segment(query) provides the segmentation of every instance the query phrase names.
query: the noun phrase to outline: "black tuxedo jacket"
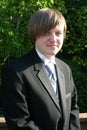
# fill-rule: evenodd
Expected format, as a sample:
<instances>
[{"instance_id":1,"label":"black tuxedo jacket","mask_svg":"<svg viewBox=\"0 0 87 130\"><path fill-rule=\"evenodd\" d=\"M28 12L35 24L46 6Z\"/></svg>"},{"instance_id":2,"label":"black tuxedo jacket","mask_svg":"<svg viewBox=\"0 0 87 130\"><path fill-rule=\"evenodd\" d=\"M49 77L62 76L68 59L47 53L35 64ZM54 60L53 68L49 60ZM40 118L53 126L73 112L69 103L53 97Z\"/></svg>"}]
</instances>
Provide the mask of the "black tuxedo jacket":
<instances>
[{"instance_id":1,"label":"black tuxedo jacket","mask_svg":"<svg viewBox=\"0 0 87 130\"><path fill-rule=\"evenodd\" d=\"M60 91L61 103L61 109L59 103L54 91L53 90L45 71L43 68L43 64L36 52L34 48L27 54L16 60L12 61L5 66L2 72L2 88L1 97L3 109L4 109L5 117L8 126L10 130L80 130L79 117L79 112L77 104L77 95L75 86L73 80L70 68L63 62L57 58L56 59L57 70L59 86Z\"/></svg>"}]
</instances>

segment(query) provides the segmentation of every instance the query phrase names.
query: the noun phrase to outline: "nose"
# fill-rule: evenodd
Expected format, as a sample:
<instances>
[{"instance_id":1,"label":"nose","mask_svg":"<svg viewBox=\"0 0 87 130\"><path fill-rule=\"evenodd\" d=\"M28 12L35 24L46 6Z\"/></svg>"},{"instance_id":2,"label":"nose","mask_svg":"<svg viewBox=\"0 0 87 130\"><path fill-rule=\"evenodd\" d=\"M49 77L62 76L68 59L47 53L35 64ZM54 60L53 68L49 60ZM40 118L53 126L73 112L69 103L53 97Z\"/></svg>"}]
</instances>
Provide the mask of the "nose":
<instances>
[{"instance_id":1,"label":"nose","mask_svg":"<svg viewBox=\"0 0 87 130\"><path fill-rule=\"evenodd\" d=\"M56 41L57 37L56 37L55 33L51 33L50 40L52 41Z\"/></svg>"}]
</instances>

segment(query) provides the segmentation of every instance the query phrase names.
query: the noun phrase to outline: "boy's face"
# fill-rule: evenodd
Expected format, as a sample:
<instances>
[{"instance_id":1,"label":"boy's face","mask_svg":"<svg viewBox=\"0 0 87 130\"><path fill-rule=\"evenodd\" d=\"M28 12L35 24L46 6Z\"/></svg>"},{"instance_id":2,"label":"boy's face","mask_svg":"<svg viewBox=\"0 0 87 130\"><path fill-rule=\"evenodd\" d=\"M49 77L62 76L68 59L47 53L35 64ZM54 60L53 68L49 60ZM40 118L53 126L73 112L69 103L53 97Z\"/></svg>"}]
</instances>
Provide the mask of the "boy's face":
<instances>
[{"instance_id":1,"label":"boy's face","mask_svg":"<svg viewBox=\"0 0 87 130\"><path fill-rule=\"evenodd\" d=\"M56 27L48 31L45 35L37 37L35 42L35 46L39 52L46 56L48 59L52 59L52 57L54 57L60 50L62 48L64 36L64 25L59 25L61 26L57 25Z\"/></svg>"}]
</instances>

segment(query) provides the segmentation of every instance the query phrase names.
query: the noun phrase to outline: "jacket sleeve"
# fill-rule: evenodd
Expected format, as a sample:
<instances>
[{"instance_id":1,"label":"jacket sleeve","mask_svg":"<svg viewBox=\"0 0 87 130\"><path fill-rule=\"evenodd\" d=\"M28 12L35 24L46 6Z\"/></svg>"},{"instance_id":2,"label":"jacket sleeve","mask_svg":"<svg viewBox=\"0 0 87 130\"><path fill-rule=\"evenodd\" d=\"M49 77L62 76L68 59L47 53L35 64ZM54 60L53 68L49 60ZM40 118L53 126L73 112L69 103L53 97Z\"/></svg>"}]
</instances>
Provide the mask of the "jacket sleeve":
<instances>
[{"instance_id":1,"label":"jacket sleeve","mask_svg":"<svg viewBox=\"0 0 87 130\"><path fill-rule=\"evenodd\" d=\"M25 86L23 81L22 78L19 73L12 69L8 67L5 67L2 72L2 85L1 98L2 106L3 108L6 121L9 128L9 130L39 130L39 128L31 118L31 116L29 110L29 105L27 103L27 95L26 86Z\"/></svg>"},{"instance_id":2,"label":"jacket sleeve","mask_svg":"<svg viewBox=\"0 0 87 130\"><path fill-rule=\"evenodd\" d=\"M80 130L80 126L79 113L79 109L77 103L77 91L73 80L72 73L71 74L71 79L70 77L71 85L71 89L72 93L71 98L71 106L70 119L69 126L69 130Z\"/></svg>"}]
</instances>

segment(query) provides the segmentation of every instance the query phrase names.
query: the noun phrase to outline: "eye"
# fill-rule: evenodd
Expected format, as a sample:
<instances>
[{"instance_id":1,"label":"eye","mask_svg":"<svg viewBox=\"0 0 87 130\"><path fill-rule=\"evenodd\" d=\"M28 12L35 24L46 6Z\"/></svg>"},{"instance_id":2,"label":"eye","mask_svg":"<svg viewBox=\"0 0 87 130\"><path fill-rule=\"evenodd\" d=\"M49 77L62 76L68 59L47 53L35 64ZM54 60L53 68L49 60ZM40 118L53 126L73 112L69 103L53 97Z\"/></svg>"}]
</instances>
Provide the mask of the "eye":
<instances>
[{"instance_id":1,"label":"eye","mask_svg":"<svg viewBox=\"0 0 87 130\"><path fill-rule=\"evenodd\" d=\"M57 36L62 35L62 32L59 31L55 33L56 35Z\"/></svg>"}]
</instances>

